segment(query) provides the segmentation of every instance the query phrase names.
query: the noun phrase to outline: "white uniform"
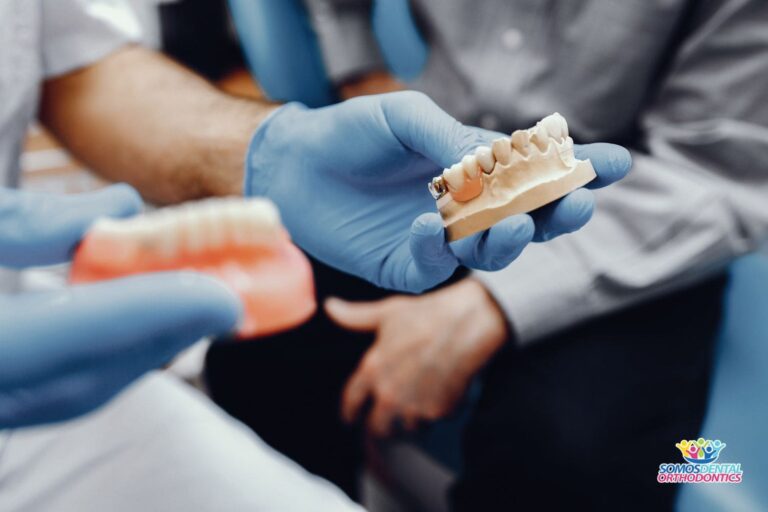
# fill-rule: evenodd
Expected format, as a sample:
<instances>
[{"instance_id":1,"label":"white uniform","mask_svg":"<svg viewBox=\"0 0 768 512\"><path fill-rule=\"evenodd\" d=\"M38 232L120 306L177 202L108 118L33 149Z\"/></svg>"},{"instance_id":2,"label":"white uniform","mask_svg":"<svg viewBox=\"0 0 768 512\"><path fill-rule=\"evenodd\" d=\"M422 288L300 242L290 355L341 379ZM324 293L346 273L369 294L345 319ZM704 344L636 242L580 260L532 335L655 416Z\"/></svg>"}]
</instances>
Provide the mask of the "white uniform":
<instances>
[{"instance_id":1,"label":"white uniform","mask_svg":"<svg viewBox=\"0 0 768 512\"><path fill-rule=\"evenodd\" d=\"M258 437L212 404L206 397L164 373L153 372L97 412L77 420L58 425L11 431L0 431L0 508L1 512L178 511L286 511L307 512L323 510L361 510L333 485L312 475L265 445ZM129 8L121 0L0 0L0 186L15 186L18 181L18 163L25 132L37 109L40 81L92 63L139 36L139 28ZM14 285L11 274L0 274L0 293L8 293Z\"/></svg>"}]
</instances>

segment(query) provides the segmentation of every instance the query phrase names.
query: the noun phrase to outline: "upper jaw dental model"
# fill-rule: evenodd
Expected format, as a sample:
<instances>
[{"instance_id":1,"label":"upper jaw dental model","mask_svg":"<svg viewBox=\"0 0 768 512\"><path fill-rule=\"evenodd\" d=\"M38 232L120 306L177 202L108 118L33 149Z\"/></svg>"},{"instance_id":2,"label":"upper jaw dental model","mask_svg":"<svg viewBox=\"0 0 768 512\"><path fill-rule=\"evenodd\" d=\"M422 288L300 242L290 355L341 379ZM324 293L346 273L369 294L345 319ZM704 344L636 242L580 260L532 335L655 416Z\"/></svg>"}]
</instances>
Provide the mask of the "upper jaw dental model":
<instances>
[{"instance_id":1,"label":"upper jaw dental model","mask_svg":"<svg viewBox=\"0 0 768 512\"><path fill-rule=\"evenodd\" d=\"M117 278L142 273L181 270L197 271L219 278L239 296L244 306L244 317L237 334L242 338L267 335L299 325L314 313L316 305L311 265L302 252L290 242L288 234L281 224L276 207L266 199L222 198L203 200L161 210L127 219L99 219L92 225L75 253L69 280L73 283L83 283Z\"/></svg>"},{"instance_id":2,"label":"upper jaw dental model","mask_svg":"<svg viewBox=\"0 0 768 512\"><path fill-rule=\"evenodd\" d=\"M428 188L436 201L450 241L454 241L487 229L508 216L529 212L556 200L585 185L597 177L589 160L577 160L574 155L573 140L569 136L567 122L559 113L542 118L532 129L515 131L510 138L500 138L493 141L492 147L482 146L432 180Z\"/></svg>"}]
</instances>

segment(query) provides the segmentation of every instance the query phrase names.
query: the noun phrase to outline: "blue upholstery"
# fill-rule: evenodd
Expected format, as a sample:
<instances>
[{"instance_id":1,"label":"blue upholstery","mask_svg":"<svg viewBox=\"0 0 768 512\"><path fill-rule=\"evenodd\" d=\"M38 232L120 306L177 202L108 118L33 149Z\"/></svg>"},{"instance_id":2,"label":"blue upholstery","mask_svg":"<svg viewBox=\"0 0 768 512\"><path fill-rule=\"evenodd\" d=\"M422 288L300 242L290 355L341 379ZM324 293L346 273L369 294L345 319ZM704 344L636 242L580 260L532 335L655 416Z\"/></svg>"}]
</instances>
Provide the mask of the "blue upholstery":
<instances>
[{"instance_id":1,"label":"blue upholstery","mask_svg":"<svg viewBox=\"0 0 768 512\"><path fill-rule=\"evenodd\" d=\"M702 437L721 440L727 444L722 456L722 462L742 463L744 482L736 485L716 484L687 484L682 487L678 507L679 512L750 511L768 511L768 396L768 256L756 254L741 259L732 266L730 283L725 305L724 323L719 343L708 411L703 428Z\"/></svg>"},{"instance_id":2,"label":"blue upholstery","mask_svg":"<svg viewBox=\"0 0 768 512\"><path fill-rule=\"evenodd\" d=\"M229 0L231 13L252 74L270 99L283 102L299 101L313 108L328 105L338 100L334 88L328 79L315 33L302 0ZM427 64L428 48L411 15L410 6L408 0L385 0L375 4L372 23L377 39L381 43L383 56L392 73L403 81L415 79Z\"/></svg>"},{"instance_id":3,"label":"blue upholstery","mask_svg":"<svg viewBox=\"0 0 768 512\"><path fill-rule=\"evenodd\" d=\"M337 99L326 74L316 36L310 24L302 0L229 0L233 20L238 31L243 49L251 71L267 96L274 101L299 101L311 107L319 107L333 103Z\"/></svg>"}]
</instances>

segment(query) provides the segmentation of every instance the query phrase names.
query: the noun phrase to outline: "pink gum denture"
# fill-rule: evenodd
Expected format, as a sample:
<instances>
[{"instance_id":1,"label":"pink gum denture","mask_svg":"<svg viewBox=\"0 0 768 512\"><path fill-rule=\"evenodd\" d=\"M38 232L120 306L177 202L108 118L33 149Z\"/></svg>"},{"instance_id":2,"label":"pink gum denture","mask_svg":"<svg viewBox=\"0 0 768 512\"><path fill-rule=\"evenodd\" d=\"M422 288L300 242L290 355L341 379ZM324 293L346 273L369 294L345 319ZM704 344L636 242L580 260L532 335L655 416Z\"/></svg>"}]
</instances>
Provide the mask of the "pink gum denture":
<instances>
[{"instance_id":1,"label":"pink gum denture","mask_svg":"<svg viewBox=\"0 0 768 512\"><path fill-rule=\"evenodd\" d=\"M241 299L244 307L244 318L237 333L239 338L265 336L295 327L306 321L317 310L311 265L305 255L291 242L288 234L282 226L276 209L272 203L263 199L226 198L206 200L171 208L124 220L102 219L96 222L88 232L75 254L70 275L71 283L87 283L146 273L169 271L196 271L218 278L229 286Z\"/></svg>"}]
</instances>

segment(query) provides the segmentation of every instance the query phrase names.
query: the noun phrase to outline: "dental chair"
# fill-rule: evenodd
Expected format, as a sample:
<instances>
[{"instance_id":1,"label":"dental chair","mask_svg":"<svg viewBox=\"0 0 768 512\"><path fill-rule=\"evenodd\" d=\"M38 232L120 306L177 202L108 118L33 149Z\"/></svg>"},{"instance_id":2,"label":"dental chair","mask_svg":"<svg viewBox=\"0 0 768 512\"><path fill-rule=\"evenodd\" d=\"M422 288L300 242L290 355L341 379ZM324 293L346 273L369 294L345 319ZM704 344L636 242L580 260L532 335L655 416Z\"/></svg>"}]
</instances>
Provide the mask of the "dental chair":
<instances>
[{"instance_id":1,"label":"dental chair","mask_svg":"<svg viewBox=\"0 0 768 512\"><path fill-rule=\"evenodd\" d=\"M726 441L723 461L742 463L744 482L740 484L689 484L682 486L677 507L680 512L768 511L768 445L761 444L764 432L768 440L768 255L756 254L739 259L730 269L731 280L727 294L709 407L701 436ZM234 21L252 73L268 97L277 101L300 101L312 107L327 105L338 100L326 75L320 50L306 10L301 0L229 0ZM455 415L408 439L376 444L369 462L369 477L363 480L369 508L378 512L393 510L434 511L447 510L446 492L461 464L459 446L460 434L471 410L471 403L479 388L472 386L466 405ZM402 10L378 17L380 31L400 34L399 49L393 45L382 51L385 61L394 75L404 81L417 77L426 62L427 50L407 12L407 0L386 0L398 3ZM387 30L382 25L404 24L408 29ZM676 455L670 450L670 462Z\"/></svg>"},{"instance_id":2,"label":"dental chair","mask_svg":"<svg viewBox=\"0 0 768 512\"><path fill-rule=\"evenodd\" d=\"M723 323L718 344L708 410L701 436L710 439L720 439L727 443L722 458L723 462L741 463L744 474L742 484L689 484L682 486L678 503L679 512L756 512L768 510L768 448L766 444L768 433L768 255L754 254L740 259L731 266L729 287L724 305Z\"/></svg>"}]
</instances>

